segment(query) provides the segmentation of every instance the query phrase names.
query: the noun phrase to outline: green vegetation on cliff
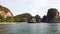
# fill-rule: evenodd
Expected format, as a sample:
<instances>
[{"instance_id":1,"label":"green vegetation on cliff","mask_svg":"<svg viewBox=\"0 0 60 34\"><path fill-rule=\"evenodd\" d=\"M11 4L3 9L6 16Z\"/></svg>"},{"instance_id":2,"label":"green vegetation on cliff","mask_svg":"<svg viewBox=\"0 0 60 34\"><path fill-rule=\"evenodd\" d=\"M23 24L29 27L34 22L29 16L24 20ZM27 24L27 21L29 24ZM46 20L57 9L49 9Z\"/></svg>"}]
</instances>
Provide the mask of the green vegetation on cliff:
<instances>
[{"instance_id":1,"label":"green vegetation on cliff","mask_svg":"<svg viewBox=\"0 0 60 34\"><path fill-rule=\"evenodd\" d=\"M0 22L14 22L16 20L12 17L10 17L4 18L4 17L0 15Z\"/></svg>"},{"instance_id":2,"label":"green vegetation on cliff","mask_svg":"<svg viewBox=\"0 0 60 34\"><path fill-rule=\"evenodd\" d=\"M28 20L31 16L32 15L28 13L24 13L16 16L14 16L15 20L15 22L28 22Z\"/></svg>"}]
</instances>

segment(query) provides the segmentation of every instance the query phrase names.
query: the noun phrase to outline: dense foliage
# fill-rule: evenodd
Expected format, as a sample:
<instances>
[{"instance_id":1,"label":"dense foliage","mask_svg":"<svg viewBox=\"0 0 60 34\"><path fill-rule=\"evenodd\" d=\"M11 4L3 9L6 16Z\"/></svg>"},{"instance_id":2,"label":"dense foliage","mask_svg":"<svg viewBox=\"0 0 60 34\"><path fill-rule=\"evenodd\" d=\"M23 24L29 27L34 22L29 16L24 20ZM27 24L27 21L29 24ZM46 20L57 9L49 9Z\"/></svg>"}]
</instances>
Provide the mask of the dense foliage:
<instances>
[{"instance_id":1,"label":"dense foliage","mask_svg":"<svg viewBox=\"0 0 60 34\"><path fill-rule=\"evenodd\" d=\"M28 20L31 16L32 15L28 13L24 13L16 16L14 16L15 20L15 22L27 22Z\"/></svg>"}]
</instances>

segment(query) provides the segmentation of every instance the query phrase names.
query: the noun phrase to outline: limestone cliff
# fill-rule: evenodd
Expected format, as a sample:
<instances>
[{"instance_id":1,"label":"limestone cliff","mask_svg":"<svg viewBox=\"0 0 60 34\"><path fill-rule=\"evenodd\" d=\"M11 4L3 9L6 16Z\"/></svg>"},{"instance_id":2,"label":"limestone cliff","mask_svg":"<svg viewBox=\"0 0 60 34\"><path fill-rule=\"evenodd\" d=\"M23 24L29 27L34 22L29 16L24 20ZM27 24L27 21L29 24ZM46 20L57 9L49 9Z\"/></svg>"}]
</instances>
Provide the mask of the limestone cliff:
<instances>
[{"instance_id":1,"label":"limestone cliff","mask_svg":"<svg viewBox=\"0 0 60 34\"><path fill-rule=\"evenodd\" d=\"M9 9L5 7L0 5L0 15L4 17L5 18L10 17L14 16L13 15Z\"/></svg>"}]
</instances>

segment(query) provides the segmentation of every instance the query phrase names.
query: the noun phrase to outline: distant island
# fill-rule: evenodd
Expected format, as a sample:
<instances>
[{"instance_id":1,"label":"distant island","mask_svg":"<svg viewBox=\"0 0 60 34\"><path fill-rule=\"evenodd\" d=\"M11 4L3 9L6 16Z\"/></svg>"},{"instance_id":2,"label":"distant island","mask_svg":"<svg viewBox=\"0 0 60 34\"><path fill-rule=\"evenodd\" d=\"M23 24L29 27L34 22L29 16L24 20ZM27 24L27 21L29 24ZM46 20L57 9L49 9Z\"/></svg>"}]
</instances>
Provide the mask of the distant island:
<instances>
[{"instance_id":1,"label":"distant island","mask_svg":"<svg viewBox=\"0 0 60 34\"><path fill-rule=\"evenodd\" d=\"M59 11L55 8L52 8L48 9L47 15L44 15L42 19L39 15L33 16L29 13L25 13L14 16L13 15L11 11L7 8L1 5L0 6L0 22L21 22L34 23L59 23L60 21L60 15Z\"/></svg>"}]
</instances>

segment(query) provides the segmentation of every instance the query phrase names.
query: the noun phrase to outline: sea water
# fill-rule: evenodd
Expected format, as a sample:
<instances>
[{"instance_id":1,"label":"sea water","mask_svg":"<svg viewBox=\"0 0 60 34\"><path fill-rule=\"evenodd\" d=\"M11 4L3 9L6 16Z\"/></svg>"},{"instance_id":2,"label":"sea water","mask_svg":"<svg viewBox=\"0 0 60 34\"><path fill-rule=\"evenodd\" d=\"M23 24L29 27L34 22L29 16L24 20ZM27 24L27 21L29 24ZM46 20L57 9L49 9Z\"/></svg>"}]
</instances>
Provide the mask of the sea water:
<instances>
[{"instance_id":1,"label":"sea water","mask_svg":"<svg viewBox=\"0 0 60 34\"><path fill-rule=\"evenodd\" d=\"M16 23L14 24L0 24L0 34L60 34L60 23Z\"/></svg>"}]
</instances>

